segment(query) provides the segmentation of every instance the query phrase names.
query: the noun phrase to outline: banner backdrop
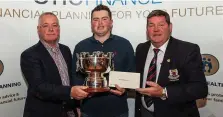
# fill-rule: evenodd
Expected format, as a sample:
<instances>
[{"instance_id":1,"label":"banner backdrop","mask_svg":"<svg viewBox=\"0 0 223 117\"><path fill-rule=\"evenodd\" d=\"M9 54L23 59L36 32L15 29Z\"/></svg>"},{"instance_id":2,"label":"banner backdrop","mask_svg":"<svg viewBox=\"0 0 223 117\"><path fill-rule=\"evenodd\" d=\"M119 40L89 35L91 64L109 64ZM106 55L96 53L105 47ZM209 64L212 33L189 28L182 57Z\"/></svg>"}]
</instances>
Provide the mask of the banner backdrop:
<instances>
[{"instance_id":1,"label":"banner backdrop","mask_svg":"<svg viewBox=\"0 0 223 117\"><path fill-rule=\"evenodd\" d=\"M222 51L223 41L223 1L203 1L199 0L195 1L189 0L178 0L174 1L168 0L24 0L22 1L0 0L0 81L0 117L22 117L26 94L27 86L20 69L20 55L22 51L34 44L38 41L37 29L38 17L42 12L51 11L57 15L60 21L61 29L61 34L60 43L62 43L69 46L72 51L78 42L92 35L90 27L90 14L92 9L99 4L105 4L111 8L114 22L112 33L125 37L130 41L135 49L138 44L146 41L146 17L153 9L161 9L165 10L170 14L173 25L173 36L182 40L196 43L200 46L204 65L203 69L206 76L209 89L209 93L206 106L202 101L197 103L203 105L199 109L202 117L222 117L223 99L223 70L221 66L223 59ZM134 117L134 98L129 98L130 117Z\"/></svg>"}]
</instances>

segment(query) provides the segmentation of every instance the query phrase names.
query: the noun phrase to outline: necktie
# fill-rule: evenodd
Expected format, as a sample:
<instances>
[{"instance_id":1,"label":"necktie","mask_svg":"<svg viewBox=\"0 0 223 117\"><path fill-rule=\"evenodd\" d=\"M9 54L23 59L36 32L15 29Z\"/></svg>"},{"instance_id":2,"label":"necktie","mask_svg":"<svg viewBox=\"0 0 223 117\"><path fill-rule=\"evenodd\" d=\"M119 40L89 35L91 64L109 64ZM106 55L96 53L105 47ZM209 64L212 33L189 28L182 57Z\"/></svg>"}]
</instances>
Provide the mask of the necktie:
<instances>
[{"instance_id":1,"label":"necktie","mask_svg":"<svg viewBox=\"0 0 223 117\"><path fill-rule=\"evenodd\" d=\"M157 70L156 72L157 65L156 67L157 61L157 56L160 49L153 49L154 53L154 56L152 60L151 61L149 68L147 77L147 81L151 81L155 82L156 78L156 74ZM148 108L149 107L152 105L153 101L152 102L152 97L145 95L144 98L145 102ZM147 84L145 87L149 87Z\"/></svg>"}]
</instances>

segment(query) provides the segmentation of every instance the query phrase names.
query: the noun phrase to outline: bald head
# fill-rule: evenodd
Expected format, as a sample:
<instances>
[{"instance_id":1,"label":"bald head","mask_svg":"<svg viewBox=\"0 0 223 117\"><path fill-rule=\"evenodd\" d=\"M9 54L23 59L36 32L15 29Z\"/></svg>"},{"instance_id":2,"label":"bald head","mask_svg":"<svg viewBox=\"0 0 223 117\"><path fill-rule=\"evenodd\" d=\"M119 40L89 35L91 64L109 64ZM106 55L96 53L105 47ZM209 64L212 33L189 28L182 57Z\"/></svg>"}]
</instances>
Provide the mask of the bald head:
<instances>
[{"instance_id":1,"label":"bald head","mask_svg":"<svg viewBox=\"0 0 223 117\"><path fill-rule=\"evenodd\" d=\"M59 21L57 17L54 13L50 12L45 12L43 13L39 16L38 23L38 25L41 25L43 21L42 20L44 16L48 15L56 17L56 18L58 22L59 25Z\"/></svg>"}]
</instances>

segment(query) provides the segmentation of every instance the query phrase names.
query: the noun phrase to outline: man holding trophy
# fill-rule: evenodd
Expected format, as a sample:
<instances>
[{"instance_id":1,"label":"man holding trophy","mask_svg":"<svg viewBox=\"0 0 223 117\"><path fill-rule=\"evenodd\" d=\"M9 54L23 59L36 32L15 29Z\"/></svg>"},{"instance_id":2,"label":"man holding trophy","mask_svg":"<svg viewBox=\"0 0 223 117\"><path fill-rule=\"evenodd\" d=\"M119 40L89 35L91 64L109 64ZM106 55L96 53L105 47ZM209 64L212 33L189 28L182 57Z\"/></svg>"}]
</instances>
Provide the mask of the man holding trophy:
<instances>
[{"instance_id":1,"label":"man holding trophy","mask_svg":"<svg viewBox=\"0 0 223 117\"><path fill-rule=\"evenodd\" d=\"M86 89L86 86L73 86L71 76L71 69L72 57L71 52L68 46L59 43L60 35L60 26L59 21L56 15L51 12L45 12L39 16L37 30L39 37L39 42L32 46L22 52L21 57L20 66L21 64L21 69L28 86L27 95L24 110L23 117L73 117L76 112L73 111L75 107L75 100L73 99L79 100L84 98L88 96L88 93L82 91L82 89Z\"/></svg>"},{"instance_id":2,"label":"man holding trophy","mask_svg":"<svg viewBox=\"0 0 223 117\"><path fill-rule=\"evenodd\" d=\"M122 37L115 35L111 34L113 23L112 17L110 9L106 6L102 5L98 5L92 10L91 15L91 27L93 36L83 40L76 45L74 50L73 57L73 66L72 76L74 80L74 85L85 85L89 87L85 91L92 95L83 100L80 106L81 116L84 117L128 117L127 93L125 93L125 89L115 84L115 88L110 89L108 86L109 77L108 79L108 72L111 71L133 72L135 68L134 55L134 51L130 42Z\"/></svg>"}]
</instances>

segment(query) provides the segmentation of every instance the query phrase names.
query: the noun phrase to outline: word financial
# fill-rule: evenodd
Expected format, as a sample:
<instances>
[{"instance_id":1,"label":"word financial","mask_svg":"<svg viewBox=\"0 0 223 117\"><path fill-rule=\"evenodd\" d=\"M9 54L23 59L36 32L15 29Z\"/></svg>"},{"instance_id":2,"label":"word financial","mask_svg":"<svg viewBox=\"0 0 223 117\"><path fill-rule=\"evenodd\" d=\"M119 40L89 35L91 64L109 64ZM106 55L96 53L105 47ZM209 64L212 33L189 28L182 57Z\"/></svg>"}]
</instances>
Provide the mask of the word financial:
<instances>
[{"instance_id":1,"label":"word financial","mask_svg":"<svg viewBox=\"0 0 223 117\"><path fill-rule=\"evenodd\" d=\"M39 17L44 11L33 10L25 9L11 9L7 8L7 9L0 8L0 17L17 18L21 18L28 19L26 18L34 19ZM74 11L76 12L70 11L50 11L52 12L56 15L57 15L59 19L81 19L90 19L91 17L91 12L89 11ZM132 17L131 11L112 11L112 15L114 18L123 19L128 19Z\"/></svg>"}]
</instances>

